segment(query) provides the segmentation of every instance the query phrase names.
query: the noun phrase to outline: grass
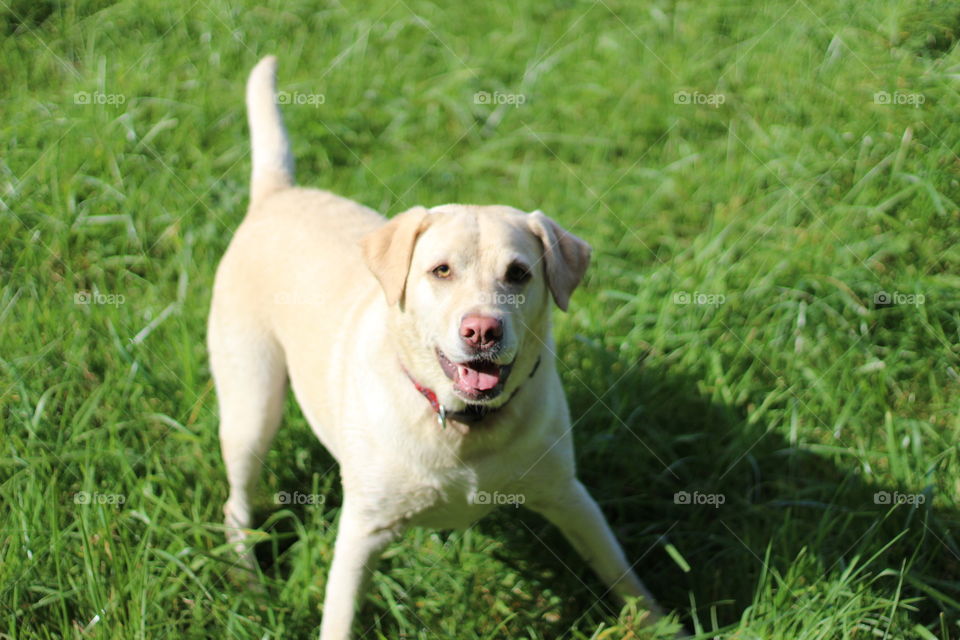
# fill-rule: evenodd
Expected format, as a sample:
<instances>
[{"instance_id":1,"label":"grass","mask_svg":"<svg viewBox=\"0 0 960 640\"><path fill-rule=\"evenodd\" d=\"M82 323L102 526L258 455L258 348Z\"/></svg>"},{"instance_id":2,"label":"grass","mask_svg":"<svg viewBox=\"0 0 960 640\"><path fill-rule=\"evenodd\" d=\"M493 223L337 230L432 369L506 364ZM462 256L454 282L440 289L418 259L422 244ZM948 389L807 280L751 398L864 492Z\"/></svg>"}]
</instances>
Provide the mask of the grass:
<instances>
[{"instance_id":1,"label":"grass","mask_svg":"<svg viewBox=\"0 0 960 640\"><path fill-rule=\"evenodd\" d=\"M417 203L478 202L540 208L592 243L596 259L568 314L556 316L559 357L576 426L579 468L651 589L703 638L960 638L960 468L960 295L958 49L960 6L954 2L785 0L765 2L579 1L449 4L412 0L320 5L301 3L44 2L3 0L0 11L0 419L3 425L0 458L0 626L9 638L309 638L317 631L340 497L336 470L292 402L263 478L261 555L267 598L231 580L220 522L226 487L216 439L216 412L204 347L205 319L214 267L245 210L249 157L242 94L246 73L261 55L278 53L300 183L330 188L391 215ZM634 630L639 613L601 598L602 586L552 528L533 515L507 509L463 532L413 531L386 552L360 619L364 638L667 638L667 634ZM328 497L322 506L276 506L276 491L311 491Z\"/></svg>"}]
</instances>

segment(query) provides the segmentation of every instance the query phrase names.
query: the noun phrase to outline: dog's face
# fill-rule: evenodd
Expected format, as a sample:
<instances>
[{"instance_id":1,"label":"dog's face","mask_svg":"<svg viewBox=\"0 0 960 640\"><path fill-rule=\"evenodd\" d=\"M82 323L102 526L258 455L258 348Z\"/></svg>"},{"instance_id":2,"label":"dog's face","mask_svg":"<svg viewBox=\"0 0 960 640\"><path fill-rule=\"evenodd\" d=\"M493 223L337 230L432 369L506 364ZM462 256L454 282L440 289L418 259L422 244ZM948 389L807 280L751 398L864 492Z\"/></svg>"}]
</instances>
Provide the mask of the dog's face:
<instances>
[{"instance_id":1,"label":"dog's face","mask_svg":"<svg viewBox=\"0 0 960 640\"><path fill-rule=\"evenodd\" d=\"M446 381L456 396L468 403L499 404L527 377L546 343L550 296L565 310L570 296L586 270L590 251L588 245L539 212L528 214L508 207L447 205L428 210L419 207L401 214L363 240L366 262L382 285L389 304L398 304L416 335L417 367L429 370L416 372L430 381Z\"/></svg>"}]
</instances>

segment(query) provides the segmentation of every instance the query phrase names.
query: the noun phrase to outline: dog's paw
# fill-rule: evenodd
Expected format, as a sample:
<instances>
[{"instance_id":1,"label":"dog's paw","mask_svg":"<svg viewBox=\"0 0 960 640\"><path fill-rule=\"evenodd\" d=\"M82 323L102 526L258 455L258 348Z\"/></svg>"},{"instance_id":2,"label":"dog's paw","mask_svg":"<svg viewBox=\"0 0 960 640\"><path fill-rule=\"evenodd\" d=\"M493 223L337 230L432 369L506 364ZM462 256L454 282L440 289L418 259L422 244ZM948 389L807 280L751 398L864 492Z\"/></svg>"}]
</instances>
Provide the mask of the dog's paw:
<instances>
[{"instance_id":1,"label":"dog's paw","mask_svg":"<svg viewBox=\"0 0 960 640\"><path fill-rule=\"evenodd\" d=\"M673 614L663 615L655 604L652 609L643 598L630 598L619 614L617 623L613 626L604 630L596 636L597 640L611 640L623 638L635 638L639 640L662 640L692 638Z\"/></svg>"}]
</instances>

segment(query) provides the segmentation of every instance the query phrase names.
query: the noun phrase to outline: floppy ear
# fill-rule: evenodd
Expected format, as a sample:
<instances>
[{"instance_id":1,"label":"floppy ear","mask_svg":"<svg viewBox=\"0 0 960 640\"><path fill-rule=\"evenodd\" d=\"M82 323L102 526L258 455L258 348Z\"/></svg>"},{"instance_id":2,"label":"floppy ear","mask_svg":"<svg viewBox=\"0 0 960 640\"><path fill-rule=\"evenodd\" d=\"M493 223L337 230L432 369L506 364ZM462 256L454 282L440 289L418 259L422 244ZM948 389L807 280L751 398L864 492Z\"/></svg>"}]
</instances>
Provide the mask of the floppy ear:
<instances>
[{"instance_id":1,"label":"floppy ear","mask_svg":"<svg viewBox=\"0 0 960 640\"><path fill-rule=\"evenodd\" d=\"M528 223L532 232L539 237L543 245L547 279L548 284L557 305L562 310L567 311L570 296L584 275L590 260L591 248L585 241L563 229L554 221L538 210L530 214Z\"/></svg>"},{"instance_id":2,"label":"floppy ear","mask_svg":"<svg viewBox=\"0 0 960 640\"><path fill-rule=\"evenodd\" d=\"M428 220L428 210L418 206L395 216L382 226L361 239L361 248L368 267L380 283L384 291L389 306L396 303L402 298L416 240L422 231L426 228Z\"/></svg>"}]
</instances>

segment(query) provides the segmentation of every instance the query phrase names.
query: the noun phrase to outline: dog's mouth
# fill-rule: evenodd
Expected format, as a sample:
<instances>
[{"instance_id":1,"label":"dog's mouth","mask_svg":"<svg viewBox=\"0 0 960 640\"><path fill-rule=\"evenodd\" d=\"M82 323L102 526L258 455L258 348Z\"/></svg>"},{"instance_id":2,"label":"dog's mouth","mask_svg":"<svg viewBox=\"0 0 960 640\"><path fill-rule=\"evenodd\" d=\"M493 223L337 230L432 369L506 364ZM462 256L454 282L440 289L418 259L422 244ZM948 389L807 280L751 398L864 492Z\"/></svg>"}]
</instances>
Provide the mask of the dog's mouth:
<instances>
[{"instance_id":1,"label":"dog's mouth","mask_svg":"<svg viewBox=\"0 0 960 640\"><path fill-rule=\"evenodd\" d=\"M512 362L503 366L489 360L477 359L464 362L453 362L438 349L437 354L439 364L444 373L453 383L455 392L467 401L488 400L495 398L502 392L513 366Z\"/></svg>"}]
</instances>

